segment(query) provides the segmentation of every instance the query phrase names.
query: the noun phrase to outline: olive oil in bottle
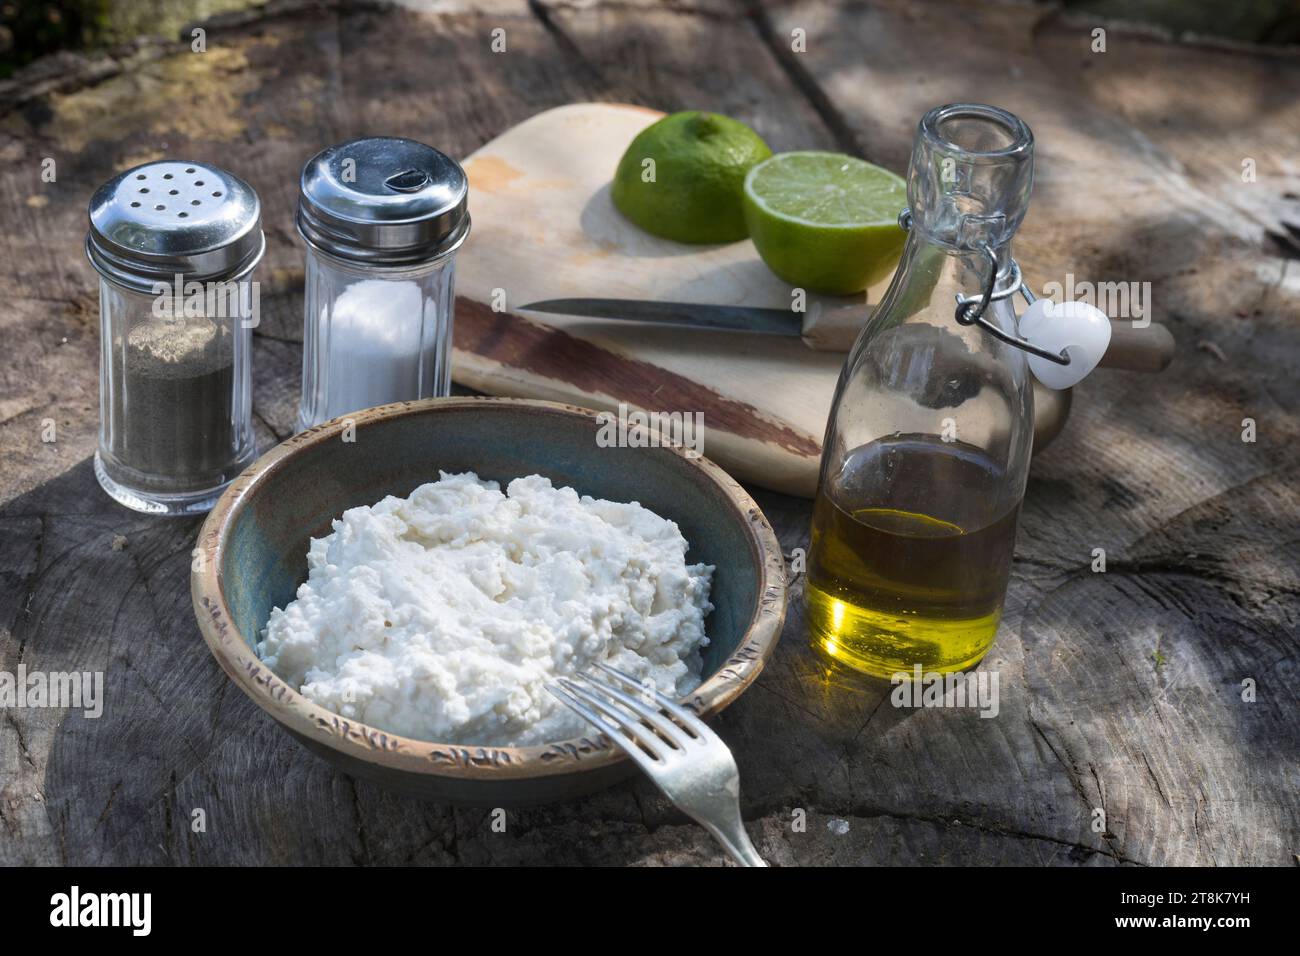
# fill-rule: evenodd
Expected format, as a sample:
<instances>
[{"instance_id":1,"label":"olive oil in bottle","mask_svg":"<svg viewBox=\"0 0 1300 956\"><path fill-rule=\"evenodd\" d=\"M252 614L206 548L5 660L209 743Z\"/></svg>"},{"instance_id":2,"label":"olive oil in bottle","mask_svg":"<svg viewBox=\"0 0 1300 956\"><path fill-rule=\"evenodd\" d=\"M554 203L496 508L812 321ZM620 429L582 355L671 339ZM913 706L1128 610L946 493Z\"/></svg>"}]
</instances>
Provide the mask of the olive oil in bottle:
<instances>
[{"instance_id":1,"label":"olive oil in bottle","mask_svg":"<svg viewBox=\"0 0 1300 956\"><path fill-rule=\"evenodd\" d=\"M1027 210L1033 176L1033 135L1022 119L993 106L957 103L934 108L919 123L907 177L908 207L898 221L907 234L903 254L890 285L846 358L827 422L805 582L807 617L812 645L835 662L877 676L965 670L982 660L994 641L1008 583L1018 515L1033 445L1033 392L1029 356L1055 367L1075 360L1022 340L1013 296L1026 292L1012 253L1012 239Z\"/></svg>"},{"instance_id":2,"label":"olive oil in bottle","mask_svg":"<svg viewBox=\"0 0 1300 956\"><path fill-rule=\"evenodd\" d=\"M849 452L838 472L826 476L815 503L805 593L807 616L813 644L837 662L883 678L902 671L910 676L918 663L927 673L963 670L980 661L993 642L1008 581L1015 536L1019 497L1009 500L1005 470L978 447L927 435L903 435L875 441Z\"/></svg>"}]
</instances>

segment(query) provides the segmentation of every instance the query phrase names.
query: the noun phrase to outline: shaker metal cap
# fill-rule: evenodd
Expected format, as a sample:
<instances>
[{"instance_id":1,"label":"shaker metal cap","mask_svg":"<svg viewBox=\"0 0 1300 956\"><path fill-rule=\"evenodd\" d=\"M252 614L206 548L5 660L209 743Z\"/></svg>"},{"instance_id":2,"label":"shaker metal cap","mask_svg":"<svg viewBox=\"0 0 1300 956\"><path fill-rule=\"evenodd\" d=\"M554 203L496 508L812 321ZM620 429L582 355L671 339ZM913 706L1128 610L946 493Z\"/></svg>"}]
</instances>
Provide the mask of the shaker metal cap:
<instances>
[{"instance_id":1,"label":"shaker metal cap","mask_svg":"<svg viewBox=\"0 0 1300 956\"><path fill-rule=\"evenodd\" d=\"M108 279L133 291L151 295L156 283L172 283L178 274L188 281L235 280L246 276L259 262L266 246L260 223L260 200L251 186L229 172L203 163L166 160L139 165L109 180L94 193L89 206L89 229L85 248L92 265Z\"/></svg>"},{"instance_id":2,"label":"shaker metal cap","mask_svg":"<svg viewBox=\"0 0 1300 956\"><path fill-rule=\"evenodd\" d=\"M371 137L354 140L324 149L306 164L301 174L297 226L304 239L318 249L337 258L376 265L408 265L435 259L454 251L469 233L468 181L460 164L432 147L404 138Z\"/></svg>"}]
</instances>

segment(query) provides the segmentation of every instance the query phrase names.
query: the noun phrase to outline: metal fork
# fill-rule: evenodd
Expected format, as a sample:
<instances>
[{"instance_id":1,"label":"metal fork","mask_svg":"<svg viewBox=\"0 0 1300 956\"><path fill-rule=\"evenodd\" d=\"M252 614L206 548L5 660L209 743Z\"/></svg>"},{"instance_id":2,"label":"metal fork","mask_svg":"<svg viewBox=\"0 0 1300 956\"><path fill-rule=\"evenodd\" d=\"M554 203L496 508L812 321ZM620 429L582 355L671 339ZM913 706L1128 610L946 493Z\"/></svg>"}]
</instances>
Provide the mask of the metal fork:
<instances>
[{"instance_id":1,"label":"metal fork","mask_svg":"<svg viewBox=\"0 0 1300 956\"><path fill-rule=\"evenodd\" d=\"M754 847L745 830L739 807L739 775L733 756L723 741L694 713L617 669L600 662L595 665L633 692L629 693L587 672L578 680L562 677L546 688L556 697L602 731L615 744L624 750L678 808L705 827L736 862L743 866L767 866Z\"/></svg>"}]
</instances>

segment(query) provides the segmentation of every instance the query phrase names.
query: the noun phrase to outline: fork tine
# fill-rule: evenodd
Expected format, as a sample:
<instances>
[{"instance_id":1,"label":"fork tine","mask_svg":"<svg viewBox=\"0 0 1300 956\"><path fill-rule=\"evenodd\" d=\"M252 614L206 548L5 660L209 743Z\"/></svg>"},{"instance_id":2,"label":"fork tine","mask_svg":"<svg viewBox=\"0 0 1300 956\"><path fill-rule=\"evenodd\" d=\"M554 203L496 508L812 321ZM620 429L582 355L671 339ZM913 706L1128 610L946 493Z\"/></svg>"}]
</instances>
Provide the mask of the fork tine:
<instances>
[{"instance_id":1,"label":"fork tine","mask_svg":"<svg viewBox=\"0 0 1300 956\"><path fill-rule=\"evenodd\" d=\"M571 679L561 677L556 682L564 689L588 705L600 711L623 732L617 739L623 741L630 737L634 746L641 746L656 762L664 760L662 751L666 744L640 723L635 715L622 710L614 703Z\"/></svg>"},{"instance_id":2,"label":"fork tine","mask_svg":"<svg viewBox=\"0 0 1300 956\"><path fill-rule=\"evenodd\" d=\"M662 708L682 722L695 736L706 740L717 738L714 733L696 714L654 689L647 688L629 675L601 661L596 661L596 666L608 673L626 685L642 691L650 690L656 701Z\"/></svg>"},{"instance_id":3,"label":"fork tine","mask_svg":"<svg viewBox=\"0 0 1300 956\"><path fill-rule=\"evenodd\" d=\"M649 706L644 701L617 688L608 682L594 676L589 672L581 675L582 679L611 696L652 726L666 739L668 743L682 751L692 738L681 727L662 715L657 708ZM639 685L642 694L649 688Z\"/></svg>"},{"instance_id":4,"label":"fork tine","mask_svg":"<svg viewBox=\"0 0 1300 956\"><path fill-rule=\"evenodd\" d=\"M648 774L654 765L654 761L637 746L626 739L617 728L598 713L575 696L568 690L555 684L549 684L545 687L552 695L602 731L608 739L631 757Z\"/></svg>"}]
</instances>

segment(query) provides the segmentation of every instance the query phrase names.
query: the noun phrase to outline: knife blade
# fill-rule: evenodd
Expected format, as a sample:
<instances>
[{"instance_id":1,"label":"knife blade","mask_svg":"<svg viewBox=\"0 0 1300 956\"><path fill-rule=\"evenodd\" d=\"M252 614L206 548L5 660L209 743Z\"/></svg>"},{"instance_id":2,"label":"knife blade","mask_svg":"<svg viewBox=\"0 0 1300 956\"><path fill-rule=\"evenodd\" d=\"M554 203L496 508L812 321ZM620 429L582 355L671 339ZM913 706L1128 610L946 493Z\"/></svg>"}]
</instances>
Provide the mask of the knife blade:
<instances>
[{"instance_id":1,"label":"knife blade","mask_svg":"<svg viewBox=\"0 0 1300 956\"><path fill-rule=\"evenodd\" d=\"M607 319L669 324L718 331L732 331L798 337L802 336L802 316L787 309L612 298L589 298L579 297L537 301L518 308L524 310Z\"/></svg>"}]
</instances>

